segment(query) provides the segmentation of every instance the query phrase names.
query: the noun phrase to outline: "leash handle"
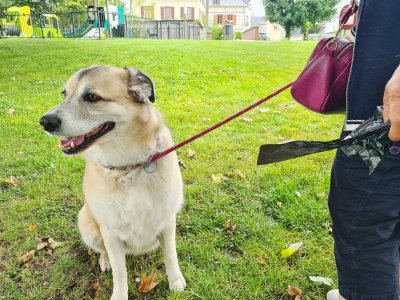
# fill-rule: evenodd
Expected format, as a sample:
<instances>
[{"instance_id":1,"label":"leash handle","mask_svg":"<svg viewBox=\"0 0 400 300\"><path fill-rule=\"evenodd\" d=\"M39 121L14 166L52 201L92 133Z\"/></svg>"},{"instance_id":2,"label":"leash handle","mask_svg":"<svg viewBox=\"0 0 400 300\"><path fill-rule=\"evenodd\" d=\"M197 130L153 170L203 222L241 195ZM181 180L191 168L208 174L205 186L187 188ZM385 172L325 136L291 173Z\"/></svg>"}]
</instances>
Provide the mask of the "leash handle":
<instances>
[{"instance_id":1,"label":"leash handle","mask_svg":"<svg viewBox=\"0 0 400 300\"><path fill-rule=\"evenodd\" d=\"M238 117L256 107L260 105L270 99L276 96L287 89L292 86L293 82L290 82L284 86L274 92L263 98L259 100L253 104L245 108L233 115L225 119L210 127L195 135L163 151L159 152L152 156L148 163L155 161L160 158L176 150L197 139L203 136L220 127Z\"/></svg>"}]
</instances>

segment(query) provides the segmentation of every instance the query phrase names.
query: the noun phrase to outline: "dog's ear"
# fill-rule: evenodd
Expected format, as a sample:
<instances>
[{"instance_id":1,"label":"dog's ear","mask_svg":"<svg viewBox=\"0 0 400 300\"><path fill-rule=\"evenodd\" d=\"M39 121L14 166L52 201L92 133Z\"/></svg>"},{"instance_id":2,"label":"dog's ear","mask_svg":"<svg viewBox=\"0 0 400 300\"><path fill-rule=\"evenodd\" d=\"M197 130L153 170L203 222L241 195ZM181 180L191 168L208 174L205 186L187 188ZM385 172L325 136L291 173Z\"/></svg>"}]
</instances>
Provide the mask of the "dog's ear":
<instances>
[{"instance_id":1,"label":"dog's ear","mask_svg":"<svg viewBox=\"0 0 400 300\"><path fill-rule=\"evenodd\" d=\"M129 68L125 67L125 69L128 73L128 90L129 94L133 97L136 102L145 103L149 101L153 103L155 102L155 91L154 84L150 77L138 70L133 68Z\"/></svg>"}]
</instances>

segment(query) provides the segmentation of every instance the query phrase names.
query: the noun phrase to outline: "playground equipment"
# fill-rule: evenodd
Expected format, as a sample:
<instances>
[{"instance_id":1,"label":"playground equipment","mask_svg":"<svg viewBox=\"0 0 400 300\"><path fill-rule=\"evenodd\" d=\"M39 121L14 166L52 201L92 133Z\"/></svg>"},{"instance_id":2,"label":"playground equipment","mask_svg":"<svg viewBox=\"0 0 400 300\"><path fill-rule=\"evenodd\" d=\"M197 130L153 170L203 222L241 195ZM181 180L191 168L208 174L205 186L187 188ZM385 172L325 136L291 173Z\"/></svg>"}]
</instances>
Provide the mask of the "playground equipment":
<instances>
[{"instance_id":1,"label":"playground equipment","mask_svg":"<svg viewBox=\"0 0 400 300\"><path fill-rule=\"evenodd\" d=\"M7 9L7 14L6 18L0 20L0 24L5 33L4 35L10 36L31 37L45 37L49 38L56 37L62 37L59 26L59 18L54 14L43 14L36 18L32 18L31 12L29 6L17 7L14 6Z\"/></svg>"}]
</instances>

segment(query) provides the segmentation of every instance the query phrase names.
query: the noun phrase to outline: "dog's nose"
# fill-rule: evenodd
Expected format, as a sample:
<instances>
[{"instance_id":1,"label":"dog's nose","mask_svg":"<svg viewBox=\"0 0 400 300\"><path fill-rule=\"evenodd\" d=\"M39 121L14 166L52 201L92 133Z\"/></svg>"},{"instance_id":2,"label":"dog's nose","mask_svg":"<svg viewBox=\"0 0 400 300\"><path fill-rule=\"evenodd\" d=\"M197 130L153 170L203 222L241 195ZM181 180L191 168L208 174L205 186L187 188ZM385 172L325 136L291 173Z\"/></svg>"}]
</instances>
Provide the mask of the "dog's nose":
<instances>
[{"instance_id":1,"label":"dog's nose","mask_svg":"<svg viewBox=\"0 0 400 300\"><path fill-rule=\"evenodd\" d=\"M52 132L56 131L61 125L61 120L57 115L53 114L48 114L50 115L45 115L41 118L39 122L42 127L43 127L45 131Z\"/></svg>"}]
</instances>

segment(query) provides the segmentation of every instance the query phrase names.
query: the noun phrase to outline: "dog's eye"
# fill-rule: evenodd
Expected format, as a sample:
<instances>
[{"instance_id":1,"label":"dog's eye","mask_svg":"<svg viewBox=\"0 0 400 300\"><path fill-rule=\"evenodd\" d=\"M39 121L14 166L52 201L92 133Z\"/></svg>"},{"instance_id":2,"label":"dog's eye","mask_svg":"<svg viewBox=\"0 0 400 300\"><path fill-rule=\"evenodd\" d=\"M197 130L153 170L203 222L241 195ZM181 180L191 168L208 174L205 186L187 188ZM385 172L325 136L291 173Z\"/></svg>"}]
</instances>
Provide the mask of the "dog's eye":
<instances>
[{"instance_id":1,"label":"dog's eye","mask_svg":"<svg viewBox=\"0 0 400 300\"><path fill-rule=\"evenodd\" d=\"M101 97L98 96L92 93L89 93L87 96L87 100L91 102L95 102L101 100Z\"/></svg>"}]
</instances>

